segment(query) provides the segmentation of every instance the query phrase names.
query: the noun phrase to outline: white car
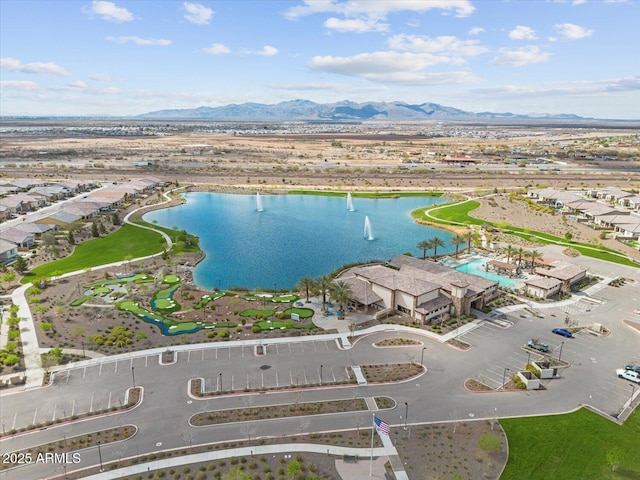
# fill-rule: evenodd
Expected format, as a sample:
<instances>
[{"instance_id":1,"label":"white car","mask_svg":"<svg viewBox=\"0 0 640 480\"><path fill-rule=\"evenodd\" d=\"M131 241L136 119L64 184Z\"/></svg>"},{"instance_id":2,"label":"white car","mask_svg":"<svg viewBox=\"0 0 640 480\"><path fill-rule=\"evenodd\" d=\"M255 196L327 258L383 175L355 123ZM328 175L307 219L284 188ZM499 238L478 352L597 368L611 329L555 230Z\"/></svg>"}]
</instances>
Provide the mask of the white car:
<instances>
[{"instance_id":1,"label":"white car","mask_svg":"<svg viewBox=\"0 0 640 480\"><path fill-rule=\"evenodd\" d=\"M617 369L616 372L617 376L624 379L640 384L640 373L631 370Z\"/></svg>"}]
</instances>

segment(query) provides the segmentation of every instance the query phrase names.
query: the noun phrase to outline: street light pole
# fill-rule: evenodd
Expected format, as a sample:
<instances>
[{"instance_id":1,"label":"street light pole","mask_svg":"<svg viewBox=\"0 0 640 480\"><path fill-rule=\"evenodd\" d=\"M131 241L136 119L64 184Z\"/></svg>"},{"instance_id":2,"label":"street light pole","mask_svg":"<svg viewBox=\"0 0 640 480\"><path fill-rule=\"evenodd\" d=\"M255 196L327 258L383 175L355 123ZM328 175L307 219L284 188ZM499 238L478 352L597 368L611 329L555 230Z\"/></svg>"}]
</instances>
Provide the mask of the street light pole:
<instances>
[{"instance_id":1,"label":"street light pole","mask_svg":"<svg viewBox=\"0 0 640 480\"><path fill-rule=\"evenodd\" d=\"M408 402L404 402L405 406L405 421L404 430L407 430L408 418Z\"/></svg>"},{"instance_id":2,"label":"street light pole","mask_svg":"<svg viewBox=\"0 0 640 480\"><path fill-rule=\"evenodd\" d=\"M222 373L219 373L219 391L222 391Z\"/></svg>"},{"instance_id":3,"label":"street light pole","mask_svg":"<svg viewBox=\"0 0 640 480\"><path fill-rule=\"evenodd\" d=\"M565 342L563 341L562 341L560 346L560 350L559 354L558 361L561 361L562 349Z\"/></svg>"},{"instance_id":4,"label":"street light pole","mask_svg":"<svg viewBox=\"0 0 640 480\"><path fill-rule=\"evenodd\" d=\"M426 347L423 347L421 353L421 362L420 362L422 367L424 367L424 353L426 349Z\"/></svg>"},{"instance_id":5,"label":"street light pole","mask_svg":"<svg viewBox=\"0 0 640 480\"><path fill-rule=\"evenodd\" d=\"M103 466L101 452L101 443L99 440L97 444L98 445L98 449L100 466L100 472L102 472L104 471Z\"/></svg>"},{"instance_id":6,"label":"street light pole","mask_svg":"<svg viewBox=\"0 0 640 480\"><path fill-rule=\"evenodd\" d=\"M135 379L134 368L134 366L131 366L132 380L133 385L134 389L136 385Z\"/></svg>"},{"instance_id":7,"label":"street light pole","mask_svg":"<svg viewBox=\"0 0 640 480\"><path fill-rule=\"evenodd\" d=\"M323 366L321 363L320 368L320 384L322 387L323 381Z\"/></svg>"},{"instance_id":8,"label":"street light pole","mask_svg":"<svg viewBox=\"0 0 640 480\"><path fill-rule=\"evenodd\" d=\"M84 359L86 359L85 348L83 340L81 343L82 344L83 358Z\"/></svg>"},{"instance_id":9,"label":"street light pole","mask_svg":"<svg viewBox=\"0 0 640 480\"><path fill-rule=\"evenodd\" d=\"M504 389L505 383L506 373L510 371L510 369L508 368L504 368L502 384L502 388Z\"/></svg>"}]
</instances>

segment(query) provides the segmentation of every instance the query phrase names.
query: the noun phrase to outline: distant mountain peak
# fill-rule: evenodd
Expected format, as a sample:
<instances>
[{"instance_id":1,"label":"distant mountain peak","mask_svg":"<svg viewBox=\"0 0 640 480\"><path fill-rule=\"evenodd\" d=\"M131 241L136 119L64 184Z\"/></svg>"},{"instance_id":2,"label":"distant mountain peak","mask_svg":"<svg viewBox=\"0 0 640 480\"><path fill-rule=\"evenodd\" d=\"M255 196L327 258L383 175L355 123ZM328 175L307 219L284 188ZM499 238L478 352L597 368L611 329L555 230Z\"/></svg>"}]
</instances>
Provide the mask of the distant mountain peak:
<instances>
[{"instance_id":1,"label":"distant mountain peak","mask_svg":"<svg viewBox=\"0 0 640 480\"><path fill-rule=\"evenodd\" d=\"M203 106L191 109L176 109L160 110L136 116L135 118L150 120L230 121L285 121L289 120L328 121L372 121L376 120L399 121L448 120L471 121L509 119L586 120L576 115L566 114L555 115L543 114L520 115L509 113L500 113L486 112L476 113L428 102L417 104L410 104L402 101L388 102L365 102L359 103L347 100L326 104L321 104L308 100L296 99L273 104L250 103L234 104L218 107Z\"/></svg>"}]
</instances>

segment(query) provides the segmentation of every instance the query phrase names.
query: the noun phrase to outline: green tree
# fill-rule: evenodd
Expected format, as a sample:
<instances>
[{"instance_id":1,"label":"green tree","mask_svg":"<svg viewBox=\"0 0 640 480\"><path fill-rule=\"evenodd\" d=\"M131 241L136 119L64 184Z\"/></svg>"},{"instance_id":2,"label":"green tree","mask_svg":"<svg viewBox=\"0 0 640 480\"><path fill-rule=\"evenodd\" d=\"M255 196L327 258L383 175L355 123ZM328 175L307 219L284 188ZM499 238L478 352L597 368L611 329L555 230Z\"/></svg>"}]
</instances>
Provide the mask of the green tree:
<instances>
[{"instance_id":1,"label":"green tree","mask_svg":"<svg viewBox=\"0 0 640 480\"><path fill-rule=\"evenodd\" d=\"M466 239L462 236L458 235L456 235L450 241L453 246L454 244L455 250L455 256L457 259L459 251L459 247L465 243L466 243Z\"/></svg>"},{"instance_id":2,"label":"green tree","mask_svg":"<svg viewBox=\"0 0 640 480\"><path fill-rule=\"evenodd\" d=\"M57 243L55 234L51 231L47 231L42 234L41 237L42 244L48 247L54 246Z\"/></svg>"},{"instance_id":3,"label":"green tree","mask_svg":"<svg viewBox=\"0 0 640 480\"><path fill-rule=\"evenodd\" d=\"M102 236L103 235L106 233L106 228L102 222L100 222L98 226L99 228L99 232Z\"/></svg>"},{"instance_id":4,"label":"green tree","mask_svg":"<svg viewBox=\"0 0 640 480\"><path fill-rule=\"evenodd\" d=\"M306 294L306 301L309 302L310 291L314 288L315 284L314 280L310 277L306 276L300 279L296 285L296 289L302 292L303 290Z\"/></svg>"},{"instance_id":5,"label":"green tree","mask_svg":"<svg viewBox=\"0 0 640 480\"><path fill-rule=\"evenodd\" d=\"M99 237L100 234L99 233L98 227L95 221L93 223L92 221L91 232L92 237Z\"/></svg>"},{"instance_id":6,"label":"green tree","mask_svg":"<svg viewBox=\"0 0 640 480\"><path fill-rule=\"evenodd\" d=\"M514 252L513 246L510 244L508 244L505 250L506 250L507 256L507 263L509 263L512 255Z\"/></svg>"},{"instance_id":7,"label":"green tree","mask_svg":"<svg viewBox=\"0 0 640 480\"><path fill-rule=\"evenodd\" d=\"M303 467L302 463L295 459L290 461L287 465L287 472L288 476L292 479L296 478L296 476L302 472Z\"/></svg>"},{"instance_id":8,"label":"green tree","mask_svg":"<svg viewBox=\"0 0 640 480\"><path fill-rule=\"evenodd\" d=\"M75 239L73 233L73 231L69 230L67 237L68 241L70 245L75 245Z\"/></svg>"},{"instance_id":9,"label":"green tree","mask_svg":"<svg viewBox=\"0 0 640 480\"><path fill-rule=\"evenodd\" d=\"M324 310L326 307L327 292L328 293L331 285L332 285L330 277L325 275L318 278L315 283L315 287L317 292L322 295L322 309Z\"/></svg>"},{"instance_id":10,"label":"green tree","mask_svg":"<svg viewBox=\"0 0 640 480\"><path fill-rule=\"evenodd\" d=\"M470 253L471 243L474 237L474 232L471 230L470 230L464 234L463 237L467 241L468 251L467 253Z\"/></svg>"},{"instance_id":11,"label":"green tree","mask_svg":"<svg viewBox=\"0 0 640 480\"><path fill-rule=\"evenodd\" d=\"M523 256L524 258L526 251L522 248L524 247L518 247L515 252L517 260L517 272L519 273L521 269L522 262Z\"/></svg>"},{"instance_id":12,"label":"green tree","mask_svg":"<svg viewBox=\"0 0 640 480\"><path fill-rule=\"evenodd\" d=\"M24 273L27 269L27 260L23 257L19 255L18 255L15 260L13 267L16 272L20 274Z\"/></svg>"},{"instance_id":13,"label":"green tree","mask_svg":"<svg viewBox=\"0 0 640 480\"><path fill-rule=\"evenodd\" d=\"M624 462L626 455L624 451L619 447L616 446L607 451L606 458L607 458L607 462L611 467L614 472L620 464Z\"/></svg>"},{"instance_id":14,"label":"green tree","mask_svg":"<svg viewBox=\"0 0 640 480\"><path fill-rule=\"evenodd\" d=\"M117 226L121 224L121 221L118 212L114 212L111 217L112 224Z\"/></svg>"},{"instance_id":15,"label":"green tree","mask_svg":"<svg viewBox=\"0 0 640 480\"><path fill-rule=\"evenodd\" d=\"M435 236L432 240L432 246L434 249L434 253L433 258L436 259L437 257L437 251L438 247L444 247L445 245L444 241L440 238Z\"/></svg>"},{"instance_id":16,"label":"green tree","mask_svg":"<svg viewBox=\"0 0 640 480\"><path fill-rule=\"evenodd\" d=\"M542 253L536 250L531 250L533 251L528 252L528 257L530 261L530 273L533 274L535 269L536 262L537 260L542 258Z\"/></svg>"},{"instance_id":17,"label":"green tree","mask_svg":"<svg viewBox=\"0 0 640 480\"><path fill-rule=\"evenodd\" d=\"M423 252L423 260L427 259L426 258L426 253L432 246L431 242L428 240L422 240L417 244L417 248Z\"/></svg>"},{"instance_id":18,"label":"green tree","mask_svg":"<svg viewBox=\"0 0 640 480\"><path fill-rule=\"evenodd\" d=\"M343 281L332 282L329 292L331 299L336 302L339 306L339 311L343 312L343 307L350 302L353 296L353 293L349 285Z\"/></svg>"},{"instance_id":19,"label":"green tree","mask_svg":"<svg viewBox=\"0 0 640 480\"><path fill-rule=\"evenodd\" d=\"M567 231L564 236L567 241L570 242L572 241L573 235L570 231Z\"/></svg>"}]
</instances>

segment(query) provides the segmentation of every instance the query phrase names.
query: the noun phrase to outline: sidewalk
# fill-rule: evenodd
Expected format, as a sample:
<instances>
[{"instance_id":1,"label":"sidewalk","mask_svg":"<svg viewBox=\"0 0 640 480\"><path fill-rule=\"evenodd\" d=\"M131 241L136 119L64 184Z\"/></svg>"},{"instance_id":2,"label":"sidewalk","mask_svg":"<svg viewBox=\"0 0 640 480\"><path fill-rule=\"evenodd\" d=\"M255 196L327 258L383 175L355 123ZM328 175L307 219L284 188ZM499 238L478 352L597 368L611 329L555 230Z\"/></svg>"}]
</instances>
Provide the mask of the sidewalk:
<instances>
[{"instance_id":1,"label":"sidewalk","mask_svg":"<svg viewBox=\"0 0 640 480\"><path fill-rule=\"evenodd\" d=\"M90 480L106 480L129 477L160 469L173 468L191 464L235 457L245 457L271 454L305 452L325 454L341 457L346 455L356 457L362 460L352 463L346 464L340 459L336 459L336 466L341 472L342 480L384 479L386 457L390 455L398 456L394 446L373 448L373 457L381 457L372 463L375 469L371 472L375 475L369 476L371 449L367 448L352 448L326 445L306 444L276 444L239 448L188 455L164 459L140 464L81 477ZM409 480L403 469L400 476L396 471L397 480Z\"/></svg>"}]
</instances>

